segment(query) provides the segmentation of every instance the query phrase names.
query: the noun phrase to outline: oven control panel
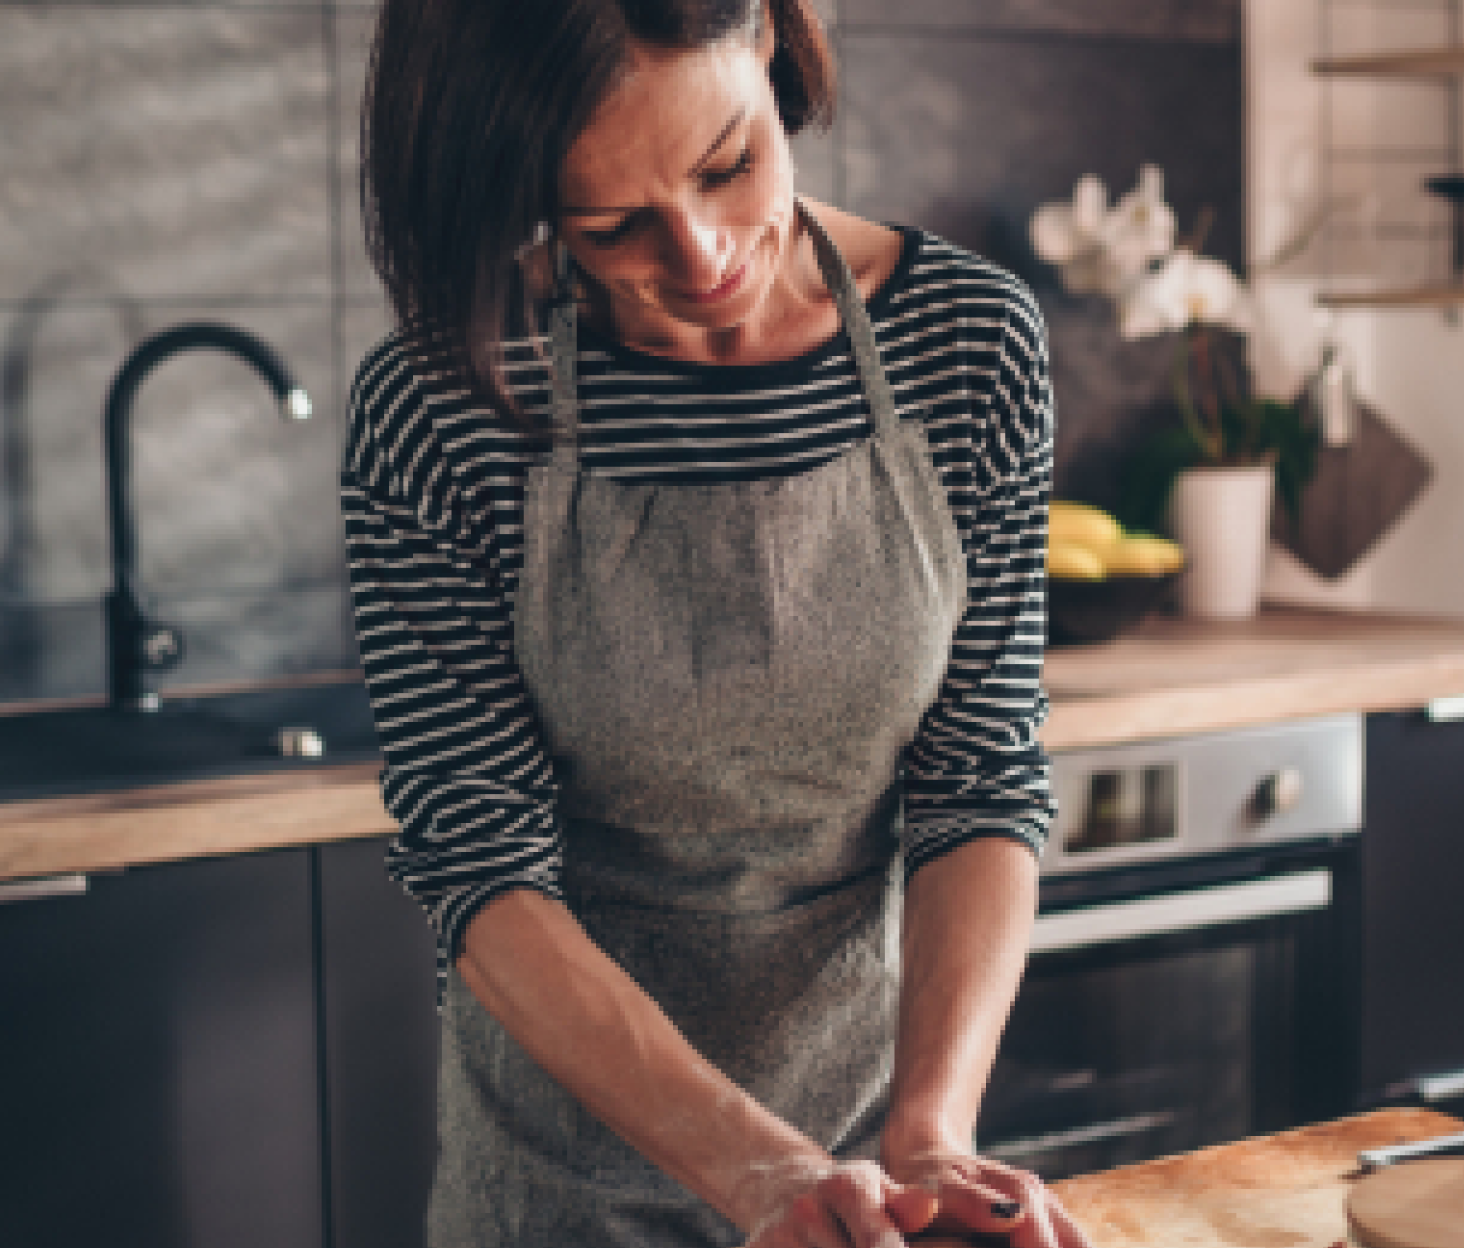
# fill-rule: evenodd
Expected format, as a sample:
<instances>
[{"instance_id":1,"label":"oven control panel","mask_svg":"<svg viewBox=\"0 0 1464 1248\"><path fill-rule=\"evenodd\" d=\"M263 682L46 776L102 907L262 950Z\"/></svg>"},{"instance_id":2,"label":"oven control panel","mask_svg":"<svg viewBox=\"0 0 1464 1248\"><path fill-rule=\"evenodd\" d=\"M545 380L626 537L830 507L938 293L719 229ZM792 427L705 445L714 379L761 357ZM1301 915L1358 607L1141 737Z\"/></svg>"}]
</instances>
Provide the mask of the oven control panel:
<instances>
[{"instance_id":1,"label":"oven control panel","mask_svg":"<svg viewBox=\"0 0 1464 1248\"><path fill-rule=\"evenodd\" d=\"M1059 809L1043 859L1043 874L1062 874L1361 830L1364 726L1361 714L1344 714L1083 751L1056 752L1052 755L1053 785Z\"/></svg>"}]
</instances>

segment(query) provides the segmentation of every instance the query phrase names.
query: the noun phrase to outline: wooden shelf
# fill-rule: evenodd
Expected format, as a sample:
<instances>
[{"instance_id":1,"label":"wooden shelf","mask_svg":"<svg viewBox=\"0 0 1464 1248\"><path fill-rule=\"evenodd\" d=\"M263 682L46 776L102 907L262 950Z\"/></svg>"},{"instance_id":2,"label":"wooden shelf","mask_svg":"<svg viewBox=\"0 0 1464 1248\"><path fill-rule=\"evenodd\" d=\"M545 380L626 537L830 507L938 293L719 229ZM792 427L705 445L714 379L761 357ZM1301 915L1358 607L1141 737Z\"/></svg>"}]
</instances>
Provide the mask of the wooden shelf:
<instances>
[{"instance_id":1,"label":"wooden shelf","mask_svg":"<svg viewBox=\"0 0 1464 1248\"><path fill-rule=\"evenodd\" d=\"M1464 282L1388 290L1324 292L1318 296L1318 302L1325 306L1337 308L1352 307L1448 307L1464 305Z\"/></svg>"},{"instance_id":2,"label":"wooden shelf","mask_svg":"<svg viewBox=\"0 0 1464 1248\"><path fill-rule=\"evenodd\" d=\"M1327 75L1373 75L1436 76L1464 73L1464 44L1460 46L1397 52L1322 58L1312 61L1312 72Z\"/></svg>"}]
</instances>

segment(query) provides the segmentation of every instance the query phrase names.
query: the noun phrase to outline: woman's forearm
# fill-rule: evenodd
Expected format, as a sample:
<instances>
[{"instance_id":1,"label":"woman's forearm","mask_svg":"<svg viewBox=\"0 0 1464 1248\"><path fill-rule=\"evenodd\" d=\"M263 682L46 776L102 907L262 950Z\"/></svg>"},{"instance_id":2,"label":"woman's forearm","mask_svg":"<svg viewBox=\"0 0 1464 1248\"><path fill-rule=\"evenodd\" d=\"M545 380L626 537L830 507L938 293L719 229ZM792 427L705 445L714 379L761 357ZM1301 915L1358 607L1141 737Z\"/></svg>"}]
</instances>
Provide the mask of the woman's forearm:
<instances>
[{"instance_id":1,"label":"woman's forearm","mask_svg":"<svg viewBox=\"0 0 1464 1248\"><path fill-rule=\"evenodd\" d=\"M510 1034L571 1095L633 1147L747 1232L765 1216L791 1178L827 1167L830 1158L818 1145L767 1110L696 1052L656 1003L593 941L563 904L525 889L498 898L475 916L467 929L458 968L469 988Z\"/></svg>"},{"instance_id":2,"label":"woman's forearm","mask_svg":"<svg viewBox=\"0 0 1464 1248\"><path fill-rule=\"evenodd\" d=\"M902 985L890 1113L883 1139L883 1161L894 1178L902 1180L906 1159L931 1152L968 1152L974 1123L1026 959L1037 895L1037 864L1030 848L1003 838L985 838L964 844L914 874L905 899L902 942Z\"/></svg>"}]
</instances>

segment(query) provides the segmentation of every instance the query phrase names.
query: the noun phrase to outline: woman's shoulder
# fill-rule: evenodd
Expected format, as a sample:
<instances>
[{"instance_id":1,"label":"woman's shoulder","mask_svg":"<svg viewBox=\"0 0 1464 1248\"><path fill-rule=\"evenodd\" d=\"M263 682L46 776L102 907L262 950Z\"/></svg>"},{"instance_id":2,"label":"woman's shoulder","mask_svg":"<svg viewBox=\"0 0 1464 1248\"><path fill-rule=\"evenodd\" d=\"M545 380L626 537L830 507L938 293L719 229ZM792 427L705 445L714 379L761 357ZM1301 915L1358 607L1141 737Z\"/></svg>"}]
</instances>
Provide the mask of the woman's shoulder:
<instances>
[{"instance_id":1,"label":"woman's shoulder","mask_svg":"<svg viewBox=\"0 0 1464 1248\"><path fill-rule=\"evenodd\" d=\"M927 432L949 459L968 461L978 481L1008 477L1017 468L1009 453L1041 442L1051 433L1052 419L1046 332L1041 310L1029 284L1006 267L924 228L905 227L912 257L876 319L889 339L896 365L926 376L915 388L927 397Z\"/></svg>"},{"instance_id":2,"label":"woman's shoulder","mask_svg":"<svg viewBox=\"0 0 1464 1248\"><path fill-rule=\"evenodd\" d=\"M966 317L974 317L983 322L1012 322L1025 336L1040 338L1044 332L1040 308L1029 284L1009 269L988 258L927 229L909 225L903 229L909 241L910 261L901 292L907 301L935 302Z\"/></svg>"},{"instance_id":3,"label":"woman's shoulder","mask_svg":"<svg viewBox=\"0 0 1464 1248\"><path fill-rule=\"evenodd\" d=\"M351 385L346 443L347 463L374 479L392 479L407 497L438 489L450 479L462 485L490 483L498 473L518 471L543 451L545 436L481 399L464 380L445 335L399 326L384 335L362 358ZM547 368L531 340L504 344L509 376L531 422L544 405L548 391Z\"/></svg>"},{"instance_id":4,"label":"woman's shoulder","mask_svg":"<svg viewBox=\"0 0 1464 1248\"><path fill-rule=\"evenodd\" d=\"M378 432L425 420L439 422L469 419L482 426L508 434L521 427L506 414L485 403L469 383L448 336L426 328L395 326L365 353L356 369L349 396L352 420L370 423ZM507 341L502 345L506 374L519 399L531 407L547 383L548 373L540 342L527 338Z\"/></svg>"}]
</instances>

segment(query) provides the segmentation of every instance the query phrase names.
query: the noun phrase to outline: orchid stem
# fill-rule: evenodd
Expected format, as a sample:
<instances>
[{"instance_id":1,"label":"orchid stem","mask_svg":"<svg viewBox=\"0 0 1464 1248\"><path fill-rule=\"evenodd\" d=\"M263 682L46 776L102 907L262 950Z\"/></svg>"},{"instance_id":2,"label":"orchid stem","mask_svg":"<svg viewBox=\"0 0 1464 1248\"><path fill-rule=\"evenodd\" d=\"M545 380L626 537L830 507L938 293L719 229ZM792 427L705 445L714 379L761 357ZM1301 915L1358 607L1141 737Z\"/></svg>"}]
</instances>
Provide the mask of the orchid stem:
<instances>
[{"instance_id":1,"label":"orchid stem","mask_svg":"<svg viewBox=\"0 0 1464 1248\"><path fill-rule=\"evenodd\" d=\"M1206 456L1211 457L1211 440L1195 406L1189 378L1190 354L1190 332L1188 328L1179 338L1175 355L1173 380L1176 400L1190 434Z\"/></svg>"}]
</instances>

